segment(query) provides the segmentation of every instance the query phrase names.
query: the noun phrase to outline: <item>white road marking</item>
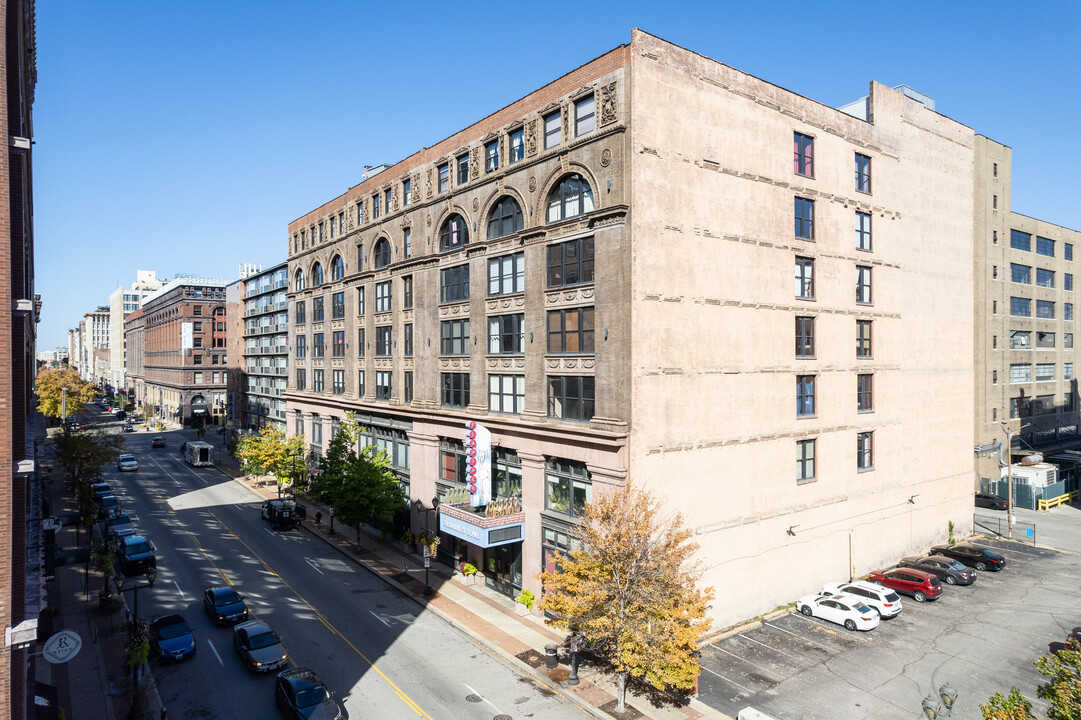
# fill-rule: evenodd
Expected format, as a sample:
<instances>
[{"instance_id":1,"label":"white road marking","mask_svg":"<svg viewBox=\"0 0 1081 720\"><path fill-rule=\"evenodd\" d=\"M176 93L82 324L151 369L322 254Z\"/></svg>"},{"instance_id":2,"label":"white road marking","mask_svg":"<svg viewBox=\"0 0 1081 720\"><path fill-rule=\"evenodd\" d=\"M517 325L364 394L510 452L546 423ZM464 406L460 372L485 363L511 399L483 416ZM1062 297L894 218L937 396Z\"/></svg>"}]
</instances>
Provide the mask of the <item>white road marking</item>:
<instances>
[{"instance_id":1,"label":"white road marking","mask_svg":"<svg viewBox=\"0 0 1081 720\"><path fill-rule=\"evenodd\" d=\"M218 661L221 666L224 667L224 664L221 658L213 644L208 638L207 642Z\"/></svg>"},{"instance_id":2,"label":"white road marking","mask_svg":"<svg viewBox=\"0 0 1081 720\"><path fill-rule=\"evenodd\" d=\"M176 580L173 580L174 584L176 587L178 592L182 598L186 597Z\"/></svg>"},{"instance_id":3,"label":"white road marking","mask_svg":"<svg viewBox=\"0 0 1081 720\"><path fill-rule=\"evenodd\" d=\"M373 616L389 628L390 627L391 627L389 623L373 611L369 610L369 611Z\"/></svg>"},{"instance_id":4,"label":"white road marking","mask_svg":"<svg viewBox=\"0 0 1081 720\"><path fill-rule=\"evenodd\" d=\"M321 574L325 574L313 563L309 560L306 560L307 564L308 564L314 569Z\"/></svg>"},{"instance_id":5,"label":"white road marking","mask_svg":"<svg viewBox=\"0 0 1081 720\"><path fill-rule=\"evenodd\" d=\"M268 528L263 527L266 532L272 536L273 536L276 534Z\"/></svg>"},{"instance_id":6,"label":"white road marking","mask_svg":"<svg viewBox=\"0 0 1081 720\"><path fill-rule=\"evenodd\" d=\"M733 681L708 667L702 664L701 669L705 670L727 682L740 688L748 694L754 694L754 691Z\"/></svg>"},{"instance_id":7,"label":"white road marking","mask_svg":"<svg viewBox=\"0 0 1081 720\"><path fill-rule=\"evenodd\" d=\"M478 696L493 708L497 713L502 714L498 707L497 707L486 698L474 689L467 684L462 684L473 694Z\"/></svg>"},{"instance_id":8,"label":"white road marking","mask_svg":"<svg viewBox=\"0 0 1081 720\"><path fill-rule=\"evenodd\" d=\"M804 660L804 658L791 654L778 648L776 648L756 640L748 636L740 634L733 636L738 639L744 640L756 643L774 652L776 652L798 660Z\"/></svg>"},{"instance_id":9,"label":"white road marking","mask_svg":"<svg viewBox=\"0 0 1081 720\"><path fill-rule=\"evenodd\" d=\"M745 663L753 666L768 673L769 669L740 656L719 647L715 643L710 645L716 650L727 654Z\"/></svg>"},{"instance_id":10,"label":"white road marking","mask_svg":"<svg viewBox=\"0 0 1081 720\"><path fill-rule=\"evenodd\" d=\"M788 634L799 639L817 646L831 653L831 655L834 654L833 649L809 639L799 634L787 630L779 626L764 622L763 621L762 625ZM797 613L802 617L806 618L801 613Z\"/></svg>"}]
</instances>

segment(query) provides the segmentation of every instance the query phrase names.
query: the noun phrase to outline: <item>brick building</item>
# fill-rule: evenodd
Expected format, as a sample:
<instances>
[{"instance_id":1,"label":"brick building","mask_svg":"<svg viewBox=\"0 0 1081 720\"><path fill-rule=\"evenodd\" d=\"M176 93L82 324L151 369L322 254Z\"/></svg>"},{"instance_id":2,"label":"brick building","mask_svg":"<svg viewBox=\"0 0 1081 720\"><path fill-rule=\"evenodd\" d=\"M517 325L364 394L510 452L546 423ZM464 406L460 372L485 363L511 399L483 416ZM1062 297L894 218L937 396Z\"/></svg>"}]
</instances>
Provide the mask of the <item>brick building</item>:
<instances>
[{"instance_id":1,"label":"brick building","mask_svg":"<svg viewBox=\"0 0 1081 720\"><path fill-rule=\"evenodd\" d=\"M439 498L442 559L466 558L481 568L487 585L498 592L540 591L537 576L557 549L568 549L583 503L629 481L656 491L695 530L707 584L719 589L712 619L721 626L774 607L829 580L862 573L942 539L950 520L963 535L972 524L973 361L970 352L910 352L913 347L972 346L973 130L934 112L918 95L872 83L861 108L842 112L636 30L630 41L366 180L289 224L290 334L289 433L303 433L319 454L348 410L368 427L366 441L386 449L412 500ZM491 433L490 484L473 482L467 422L476 422ZM484 496L474 508L472 485Z\"/></svg>"}]
</instances>

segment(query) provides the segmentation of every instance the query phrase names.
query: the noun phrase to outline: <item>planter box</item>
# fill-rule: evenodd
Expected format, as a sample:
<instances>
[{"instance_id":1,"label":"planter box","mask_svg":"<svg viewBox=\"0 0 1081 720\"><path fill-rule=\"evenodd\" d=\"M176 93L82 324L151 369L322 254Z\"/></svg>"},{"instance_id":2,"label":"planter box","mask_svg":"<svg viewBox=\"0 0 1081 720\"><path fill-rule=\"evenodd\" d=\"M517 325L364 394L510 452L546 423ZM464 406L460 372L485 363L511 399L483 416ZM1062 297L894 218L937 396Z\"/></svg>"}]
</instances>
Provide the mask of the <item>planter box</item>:
<instances>
[{"instance_id":1,"label":"planter box","mask_svg":"<svg viewBox=\"0 0 1081 720\"><path fill-rule=\"evenodd\" d=\"M472 586L476 584L476 574L464 575L463 573L462 578L462 583L468 586Z\"/></svg>"},{"instance_id":2,"label":"planter box","mask_svg":"<svg viewBox=\"0 0 1081 720\"><path fill-rule=\"evenodd\" d=\"M530 610L527 606L519 602L515 602L515 609L516 615L520 616L524 616L530 614Z\"/></svg>"}]
</instances>

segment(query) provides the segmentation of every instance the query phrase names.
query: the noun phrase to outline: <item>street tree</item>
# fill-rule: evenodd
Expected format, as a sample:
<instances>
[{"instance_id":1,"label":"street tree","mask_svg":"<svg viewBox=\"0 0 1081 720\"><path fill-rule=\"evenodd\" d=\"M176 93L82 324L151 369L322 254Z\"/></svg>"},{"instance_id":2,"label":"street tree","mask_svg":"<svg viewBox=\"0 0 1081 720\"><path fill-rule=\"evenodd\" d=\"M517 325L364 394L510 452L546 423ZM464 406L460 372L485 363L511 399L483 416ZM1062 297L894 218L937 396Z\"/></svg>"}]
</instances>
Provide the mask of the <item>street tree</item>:
<instances>
[{"instance_id":1,"label":"street tree","mask_svg":"<svg viewBox=\"0 0 1081 720\"><path fill-rule=\"evenodd\" d=\"M577 546L566 554L556 553L556 570L539 574L545 591L539 607L547 613L546 624L581 636L596 657L609 663L617 678L617 711L623 712L628 678L642 678L658 690L684 692L693 687L700 671L697 643L710 626L705 616L715 591L697 587L702 572L692 558L699 545L689 541L691 535L679 513L669 518L662 517L660 504L651 494L629 485L584 506L583 524L576 531Z\"/></svg>"},{"instance_id":2,"label":"street tree","mask_svg":"<svg viewBox=\"0 0 1081 720\"><path fill-rule=\"evenodd\" d=\"M1049 682L1041 685L1037 689L1037 695L1049 703L1047 714L1048 720L1081 720L1081 643L1072 635L1068 638L1065 649L1052 652L1034 661L1040 673L1050 678Z\"/></svg>"},{"instance_id":3,"label":"street tree","mask_svg":"<svg viewBox=\"0 0 1081 720\"><path fill-rule=\"evenodd\" d=\"M85 405L97 396L98 391L94 386L83 379L77 371L69 366L57 369L44 369L36 376L35 389L38 399L38 410L47 417L61 418L65 397L67 415L71 416L82 411Z\"/></svg>"},{"instance_id":4,"label":"street tree","mask_svg":"<svg viewBox=\"0 0 1081 720\"><path fill-rule=\"evenodd\" d=\"M332 440L320 462L320 474L313 476L309 494L315 500L334 508L335 517L347 526L356 528L358 541L360 525L368 523L384 532L391 526L394 515L404 507L406 499L396 477L390 468L390 460L383 451L371 446L363 447L358 453L359 426L350 414Z\"/></svg>"},{"instance_id":5,"label":"street tree","mask_svg":"<svg viewBox=\"0 0 1081 720\"><path fill-rule=\"evenodd\" d=\"M80 433L57 435L53 437L56 460L68 477L77 482L85 481L107 464L115 462L126 444L122 435L100 431L85 431Z\"/></svg>"},{"instance_id":6,"label":"street tree","mask_svg":"<svg viewBox=\"0 0 1081 720\"><path fill-rule=\"evenodd\" d=\"M1035 720L1030 711L1031 703L1023 697L1016 687L1011 687L1010 693L1005 696L999 691L986 704L980 705L981 712L983 720Z\"/></svg>"},{"instance_id":7,"label":"street tree","mask_svg":"<svg viewBox=\"0 0 1081 720\"><path fill-rule=\"evenodd\" d=\"M299 469L304 467L307 448L303 435L295 435L287 438L283 430L275 426L266 426L256 435L245 435L238 440L235 455L240 461L242 470L248 475L271 475L276 476L279 488L291 480L295 482L299 479L293 477L295 470L299 475Z\"/></svg>"}]
</instances>

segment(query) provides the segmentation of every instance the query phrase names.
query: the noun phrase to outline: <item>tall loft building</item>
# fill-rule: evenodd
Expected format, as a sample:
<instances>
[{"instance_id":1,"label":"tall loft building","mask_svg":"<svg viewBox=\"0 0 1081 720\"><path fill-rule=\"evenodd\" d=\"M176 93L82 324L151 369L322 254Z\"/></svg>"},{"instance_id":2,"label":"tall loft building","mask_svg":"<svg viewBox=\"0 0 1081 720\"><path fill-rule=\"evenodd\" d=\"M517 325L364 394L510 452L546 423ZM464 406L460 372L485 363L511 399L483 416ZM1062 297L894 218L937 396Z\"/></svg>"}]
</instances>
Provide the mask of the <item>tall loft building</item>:
<instances>
[{"instance_id":1,"label":"tall loft building","mask_svg":"<svg viewBox=\"0 0 1081 720\"><path fill-rule=\"evenodd\" d=\"M110 310L108 306L98 306L95 311L84 313L83 320L80 324L82 335L82 365L80 369L84 379L91 383L98 384L105 382L108 378L102 376L100 372L101 368L96 360L95 349L108 349L110 336L109 328L110 322Z\"/></svg>"},{"instance_id":2,"label":"tall loft building","mask_svg":"<svg viewBox=\"0 0 1081 720\"><path fill-rule=\"evenodd\" d=\"M286 406L289 361L288 332L288 267L286 262L264 271L259 271L243 280L243 391L241 424L243 428L256 431L268 426L276 426L285 432Z\"/></svg>"},{"instance_id":3,"label":"tall loft building","mask_svg":"<svg viewBox=\"0 0 1081 720\"><path fill-rule=\"evenodd\" d=\"M144 298L141 314L135 313L126 324L130 384L147 417L168 417L187 424L199 426L211 424L215 409L224 404L228 377L228 349L226 288L228 281L188 277L178 277Z\"/></svg>"},{"instance_id":4,"label":"tall loft building","mask_svg":"<svg viewBox=\"0 0 1081 720\"><path fill-rule=\"evenodd\" d=\"M126 348L124 344L125 319L130 313L140 309L144 297L153 291L161 288L166 283L157 279L155 271L138 270L136 279L129 288L118 287L109 296L109 338L110 358L109 381L116 388L126 388L125 365Z\"/></svg>"},{"instance_id":5,"label":"tall loft building","mask_svg":"<svg viewBox=\"0 0 1081 720\"><path fill-rule=\"evenodd\" d=\"M0 717L22 720L35 717L35 680L39 679L34 665L42 660L33 653L34 630L28 639L7 634L27 621L32 625L45 608L42 558L44 539L40 523L30 521L44 516L42 485L36 464L36 446L31 419L35 411L34 385L36 369L35 356L39 305L35 290L33 171L32 167L34 127L32 111L36 82L35 6L33 0L9 0L0 12L3 64L0 73L0 116L7 138L0 156L0 294L9 306L0 319L0 367L4 367L4 379L0 386L0 505L0 620L7 643L0 655Z\"/></svg>"},{"instance_id":6,"label":"tall loft building","mask_svg":"<svg viewBox=\"0 0 1081 720\"><path fill-rule=\"evenodd\" d=\"M976 135L974 224L975 228L974 268L976 288L975 325L976 402L975 445L987 447L1012 437L1011 455L1028 455L1038 451L1048 455L1081 447L1081 412L1075 371L1081 371L1081 336L1075 340L1081 267L1074 260L1075 247L1081 253L1081 232L1013 212L1011 200L1012 151L1007 145ZM1011 457L991 451L977 459L977 470L984 486L1001 476L1000 464ZM1075 462L1067 455L1058 463L1060 470L1071 476Z\"/></svg>"},{"instance_id":7,"label":"tall loft building","mask_svg":"<svg viewBox=\"0 0 1081 720\"><path fill-rule=\"evenodd\" d=\"M440 556L473 561L496 592L541 591L536 574L568 547L585 502L629 482L654 491L695 530L707 584L719 590L712 617L719 626L762 612L833 579L865 572L943 539L950 520L962 535L971 527L973 404L973 131L929 108L919 95L873 83L863 105L841 112L635 29L630 41L380 172L289 224L290 338L289 433L303 433L318 454L348 410L356 413L390 455L413 500L439 498ZM491 500L471 506L469 422L491 433Z\"/></svg>"}]
</instances>

